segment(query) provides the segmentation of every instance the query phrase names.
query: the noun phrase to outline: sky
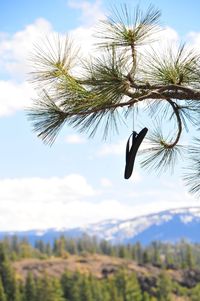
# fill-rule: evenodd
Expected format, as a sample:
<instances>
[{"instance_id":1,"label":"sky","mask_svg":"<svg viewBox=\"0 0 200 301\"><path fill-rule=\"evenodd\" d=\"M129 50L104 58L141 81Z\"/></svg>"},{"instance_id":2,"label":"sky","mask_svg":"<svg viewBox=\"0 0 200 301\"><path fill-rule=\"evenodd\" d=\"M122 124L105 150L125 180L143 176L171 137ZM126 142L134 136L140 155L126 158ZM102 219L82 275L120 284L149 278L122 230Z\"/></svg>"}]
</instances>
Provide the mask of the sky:
<instances>
[{"instance_id":1,"label":"sky","mask_svg":"<svg viewBox=\"0 0 200 301\"><path fill-rule=\"evenodd\" d=\"M87 58L95 54L93 46L94 40L93 34L99 20L104 19L110 14L110 8L113 4L119 5L121 1L91 0L29 0L0 0L0 135L1 139L0 156L0 231L57 228L69 228L97 222L107 219L126 219L167 209L191 206L200 206L200 200L189 194L181 178L181 168L178 164L174 174L166 173L159 175L142 169L137 158L133 174L129 180L124 180L125 150L126 142L132 130L132 121L128 119L126 125L122 124L118 135L111 135L105 142L100 134L91 139L85 134L81 134L68 126L64 127L54 144L50 147L44 144L35 134L27 117L25 108L30 106L36 93L29 80L29 73L32 67L29 59L35 44L39 43L49 36L57 34L61 36L68 34L80 48L83 54ZM125 2L132 7L140 3L141 8L145 8L151 3L162 11L161 24L163 31L160 37L163 44L168 40L172 43L186 42L198 49L200 41L200 23L199 18L200 2L196 0L130 1ZM135 118L136 131L140 131L139 118ZM144 119L142 124L146 126Z\"/></svg>"}]
</instances>

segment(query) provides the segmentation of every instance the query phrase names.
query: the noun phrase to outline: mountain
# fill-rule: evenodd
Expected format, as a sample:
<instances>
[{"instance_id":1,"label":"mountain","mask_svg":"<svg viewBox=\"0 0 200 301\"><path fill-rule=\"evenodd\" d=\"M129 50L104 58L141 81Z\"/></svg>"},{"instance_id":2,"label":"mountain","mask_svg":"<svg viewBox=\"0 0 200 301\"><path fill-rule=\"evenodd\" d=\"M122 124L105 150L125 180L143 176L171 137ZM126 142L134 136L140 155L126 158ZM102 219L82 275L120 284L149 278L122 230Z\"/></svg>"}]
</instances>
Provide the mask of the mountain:
<instances>
[{"instance_id":1,"label":"mountain","mask_svg":"<svg viewBox=\"0 0 200 301\"><path fill-rule=\"evenodd\" d=\"M96 237L99 239L104 239L114 244L121 243L134 243L139 241L145 245L156 240L175 243L181 239L185 239L194 243L200 243L200 207L193 207L189 208L183 208L168 210L131 219L123 220L108 220L94 224L90 224L80 228L68 229L49 229L40 231L36 230L20 232L0 232L0 238L15 234L21 237L27 237L30 243L34 244L36 240L40 239L46 242L52 243L54 239L58 238L62 235L73 237L79 237L85 234Z\"/></svg>"},{"instance_id":2,"label":"mountain","mask_svg":"<svg viewBox=\"0 0 200 301\"><path fill-rule=\"evenodd\" d=\"M153 214L143 216L121 221L113 220L95 224L84 227L84 232L102 239L105 239L115 244L118 243L134 243L139 241L143 244L148 244L153 241L157 240L165 242L170 242L175 243L181 239L185 239L191 242L196 243L200 243L200 207L193 207L189 208L181 208L168 210Z\"/></svg>"}]
</instances>

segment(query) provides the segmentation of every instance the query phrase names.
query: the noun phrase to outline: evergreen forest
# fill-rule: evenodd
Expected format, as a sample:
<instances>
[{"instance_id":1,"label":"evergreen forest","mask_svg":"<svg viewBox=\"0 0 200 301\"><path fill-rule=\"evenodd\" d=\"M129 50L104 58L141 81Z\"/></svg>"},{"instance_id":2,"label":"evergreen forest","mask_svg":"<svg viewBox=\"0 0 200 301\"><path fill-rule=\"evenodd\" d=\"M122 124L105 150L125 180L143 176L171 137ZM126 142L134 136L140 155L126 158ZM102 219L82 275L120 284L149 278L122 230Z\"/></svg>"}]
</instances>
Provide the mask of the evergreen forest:
<instances>
[{"instance_id":1,"label":"evergreen forest","mask_svg":"<svg viewBox=\"0 0 200 301\"><path fill-rule=\"evenodd\" d=\"M102 241L86 236L79 238L69 238L62 236L51 244L38 240L33 247L27 239L20 239L16 236L4 238L0 243L0 301L164 301L183 300L200 301L200 244L191 244L183 240L176 244L153 242L149 245L144 247L139 242L133 245L112 245L106 241Z\"/></svg>"}]
</instances>

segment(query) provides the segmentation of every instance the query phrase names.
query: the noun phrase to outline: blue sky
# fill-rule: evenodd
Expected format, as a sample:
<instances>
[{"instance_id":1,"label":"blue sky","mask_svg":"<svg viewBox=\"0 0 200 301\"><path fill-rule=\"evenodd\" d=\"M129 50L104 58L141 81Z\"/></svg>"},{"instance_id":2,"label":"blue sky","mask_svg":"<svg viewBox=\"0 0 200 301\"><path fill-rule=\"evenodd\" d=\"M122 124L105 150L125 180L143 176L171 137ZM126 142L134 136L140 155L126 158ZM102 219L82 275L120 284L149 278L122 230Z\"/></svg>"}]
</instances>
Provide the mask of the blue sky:
<instances>
[{"instance_id":1,"label":"blue sky","mask_svg":"<svg viewBox=\"0 0 200 301\"><path fill-rule=\"evenodd\" d=\"M141 169L138 160L132 178L127 181L123 179L124 165L124 156L126 140L131 132L131 120L127 120L127 125L120 128L120 134L111 136L105 142L99 134L93 139L88 139L87 135L81 134L71 128L65 126L52 147L44 145L32 131L31 126L27 119L24 108L29 106L35 94L33 87L28 81L28 73L31 67L28 59L33 48L33 44L39 42L47 35L58 33L62 35L68 33L79 44L85 56L89 56L92 51L92 33L99 19L104 18L112 4L119 4L119 1L109 1L48 0L38 1L7 0L0 2L0 126L1 145L0 156L0 230L22 230L34 228L63 227L71 227L110 218L129 218L148 213L165 209L190 205L199 206L199 201L189 194L181 179L179 165L173 175L167 173L159 176ZM132 3L140 3L141 7L146 7L150 2L162 11L161 25L164 29L162 39L175 42L186 41L198 49L200 41L199 1L144 1L125 1L128 5ZM134 122L139 131L138 118ZM144 126L146 121L144 117L142 122Z\"/></svg>"}]
</instances>

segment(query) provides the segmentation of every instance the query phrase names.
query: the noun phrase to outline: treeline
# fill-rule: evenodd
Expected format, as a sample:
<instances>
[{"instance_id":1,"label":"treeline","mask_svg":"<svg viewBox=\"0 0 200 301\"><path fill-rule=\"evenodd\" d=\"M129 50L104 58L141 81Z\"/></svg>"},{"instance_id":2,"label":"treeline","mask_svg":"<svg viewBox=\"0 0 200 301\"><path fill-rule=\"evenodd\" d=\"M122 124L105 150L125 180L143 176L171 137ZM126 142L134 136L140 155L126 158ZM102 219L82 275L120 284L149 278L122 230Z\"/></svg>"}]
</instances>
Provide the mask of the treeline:
<instances>
[{"instance_id":1,"label":"treeline","mask_svg":"<svg viewBox=\"0 0 200 301\"><path fill-rule=\"evenodd\" d=\"M194 262L199 262L199 245L191 245L183 241L176 245L166 244L155 242L144 248L140 244L121 246L123 245L113 246L105 241L98 242L95 238L83 237L75 240L63 237L56 239L52 245L39 241L32 247L26 239L19 239L15 236L10 238L6 238L0 242L0 301L134 301L174 301L178 295L183 300L200 301L200 283L198 283L190 289L173 281L167 270L180 266L183 268L196 267ZM27 258L39 258L43 260L54 257L62 257L66 258L72 254L84 255L84 254L97 253L135 260L141 265L147 265L152 264L160 267L160 271L158 275L147 275L146 279L141 279L136 273L124 268L120 268L113 273L108 274L100 279L91 274L86 273L65 271L60 277L53 277L44 272L43 275L37 276L29 272L25 279L20 275L16 274L11 261Z\"/></svg>"},{"instance_id":2,"label":"treeline","mask_svg":"<svg viewBox=\"0 0 200 301\"><path fill-rule=\"evenodd\" d=\"M58 239L57 239L51 244L38 239L33 247L26 238L20 240L17 236L5 237L1 242L5 251L8 255L10 260L16 260L24 258L33 258L46 259L52 256L57 257L67 258L68 255L72 254L83 255L84 253L95 254L101 254L128 259L136 261L140 265L150 264L162 268L171 269L200 268L200 244L191 244L183 240L176 244L153 242L149 245L144 247L140 243L123 245L113 245L105 240L98 241L96 238L92 238L86 235L79 238L70 238L62 236Z\"/></svg>"}]
</instances>

